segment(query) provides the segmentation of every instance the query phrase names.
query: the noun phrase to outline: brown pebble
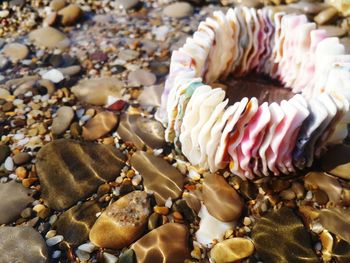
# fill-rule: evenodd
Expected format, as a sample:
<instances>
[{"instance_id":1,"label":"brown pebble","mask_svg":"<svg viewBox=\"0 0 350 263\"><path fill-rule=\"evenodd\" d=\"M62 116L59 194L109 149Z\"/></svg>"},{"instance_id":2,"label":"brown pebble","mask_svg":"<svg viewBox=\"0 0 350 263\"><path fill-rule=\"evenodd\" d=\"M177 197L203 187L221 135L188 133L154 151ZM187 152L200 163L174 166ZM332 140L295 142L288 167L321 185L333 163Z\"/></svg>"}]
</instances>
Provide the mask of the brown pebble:
<instances>
[{"instance_id":1,"label":"brown pebble","mask_svg":"<svg viewBox=\"0 0 350 263\"><path fill-rule=\"evenodd\" d=\"M89 120L83 128L83 132L82 134L84 139L87 140L92 141L97 139L105 135L113 129L116 125L118 121L118 117L112 112L104 111L105 112L98 113L96 116Z\"/></svg>"},{"instance_id":2,"label":"brown pebble","mask_svg":"<svg viewBox=\"0 0 350 263\"><path fill-rule=\"evenodd\" d=\"M327 193L321 190L322 189L316 189L318 190L314 191L314 201L316 201L319 205L323 205L327 204L327 203L329 200Z\"/></svg>"},{"instance_id":3,"label":"brown pebble","mask_svg":"<svg viewBox=\"0 0 350 263\"><path fill-rule=\"evenodd\" d=\"M106 194L110 191L111 187L108 183L106 183L101 185L100 185L97 191L97 195L100 197Z\"/></svg>"},{"instance_id":4,"label":"brown pebble","mask_svg":"<svg viewBox=\"0 0 350 263\"><path fill-rule=\"evenodd\" d=\"M26 178L27 176L27 171L24 167L20 166L21 167L17 167L15 171L16 176L20 179L22 180Z\"/></svg>"},{"instance_id":5,"label":"brown pebble","mask_svg":"<svg viewBox=\"0 0 350 263\"><path fill-rule=\"evenodd\" d=\"M164 207L160 206L155 206L153 210L155 211L153 212L163 215L167 215L169 212L169 208L162 206Z\"/></svg>"},{"instance_id":6,"label":"brown pebble","mask_svg":"<svg viewBox=\"0 0 350 263\"><path fill-rule=\"evenodd\" d=\"M64 0L52 0L50 3L50 8L55 11L59 11L61 9L65 7L66 3L66 1Z\"/></svg>"},{"instance_id":7,"label":"brown pebble","mask_svg":"<svg viewBox=\"0 0 350 263\"><path fill-rule=\"evenodd\" d=\"M22 180L22 184L24 187L29 188L32 184L38 180L37 178L26 178Z\"/></svg>"},{"instance_id":8,"label":"brown pebble","mask_svg":"<svg viewBox=\"0 0 350 263\"><path fill-rule=\"evenodd\" d=\"M176 220L180 220L179 221L183 220L183 217L181 213L177 211L176 210L173 214L173 218Z\"/></svg>"},{"instance_id":9,"label":"brown pebble","mask_svg":"<svg viewBox=\"0 0 350 263\"><path fill-rule=\"evenodd\" d=\"M334 19L335 19L338 13L338 11L337 9L333 7L330 7L322 11L317 15L316 15L314 19L317 24L321 25L326 24L330 22Z\"/></svg>"},{"instance_id":10,"label":"brown pebble","mask_svg":"<svg viewBox=\"0 0 350 263\"><path fill-rule=\"evenodd\" d=\"M29 153L25 152L22 152L18 153L13 156L13 160L16 165L22 165L30 161L32 157Z\"/></svg>"},{"instance_id":11,"label":"brown pebble","mask_svg":"<svg viewBox=\"0 0 350 263\"><path fill-rule=\"evenodd\" d=\"M2 105L2 111L7 112L12 111L14 109L14 105L10 102L6 102L6 103Z\"/></svg>"},{"instance_id":12,"label":"brown pebble","mask_svg":"<svg viewBox=\"0 0 350 263\"><path fill-rule=\"evenodd\" d=\"M82 10L78 5L74 4L70 4L59 11L58 14L61 18L61 24L64 26L72 25L73 24L83 15L83 11Z\"/></svg>"}]
</instances>

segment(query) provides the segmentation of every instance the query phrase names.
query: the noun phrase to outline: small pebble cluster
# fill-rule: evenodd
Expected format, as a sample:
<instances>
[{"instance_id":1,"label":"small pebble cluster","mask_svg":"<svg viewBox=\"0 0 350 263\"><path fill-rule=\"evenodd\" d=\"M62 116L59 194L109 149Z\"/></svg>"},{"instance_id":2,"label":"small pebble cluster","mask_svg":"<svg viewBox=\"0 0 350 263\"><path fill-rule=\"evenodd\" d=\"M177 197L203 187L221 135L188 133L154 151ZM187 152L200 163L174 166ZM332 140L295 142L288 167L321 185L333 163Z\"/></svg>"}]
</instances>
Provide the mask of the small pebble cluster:
<instances>
[{"instance_id":1,"label":"small pebble cluster","mask_svg":"<svg viewBox=\"0 0 350 263\"><path fill-rule=\"evenodd\" d=\"M200 22L216 10L227 11L229 7L244 6L259 8L265 5L273 5L276 10L304 13L350 48L350 24L347 8L338 1L250 1L226 0L219 1L121 0L106 1L60 0L13 0L0 2L0 262L150 262L333 262L350 262L350 147L347 142L332 148L308 170L288 177L267 177L253 181L245 181L227 170L210 173L192 165L164 140L165 128L154 117L160 103L172 51L181 47L197 28Z\"/></svg>"}]
</instances>

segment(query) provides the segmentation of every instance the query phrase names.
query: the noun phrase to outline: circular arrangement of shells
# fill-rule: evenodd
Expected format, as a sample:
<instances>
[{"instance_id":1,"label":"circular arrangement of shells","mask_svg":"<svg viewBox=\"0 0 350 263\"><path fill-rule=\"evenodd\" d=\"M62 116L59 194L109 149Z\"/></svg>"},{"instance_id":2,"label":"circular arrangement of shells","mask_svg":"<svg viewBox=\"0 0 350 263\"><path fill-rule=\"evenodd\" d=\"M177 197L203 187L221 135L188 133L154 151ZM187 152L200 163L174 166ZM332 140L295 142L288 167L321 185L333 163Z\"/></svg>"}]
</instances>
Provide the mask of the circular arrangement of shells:
<instances>
[{"instance_id":1,"label":"circular arrangement of shells","mask_svg":"<svg viewBox=\"0 0 350 263\"><path fill-rule=\"evenodd\" d=\"M316 24L309 22L306 16L280 13L275 13L267 8L257 10L243 7L231 9L225 14L220 11L213 12L213 16L200 23L198 29L179 50L174 51L171 58L170 71L162 97L162 105L156 116L166 125L166 140L174 144L176 149L184 154L192 164L214 172L229 165L231 172L243 178L252 179L257 176L264 176L294 173L298 169L310 167L315 159L330 145L340 143L347 137L350 118L349 104L350 96L350 54L345 54L345 48L336 37L327 37L325 30L317 29ZM228 87L226 91L215 83L228 77L239 78L253 72L269 76L283 84L285 95L277 99L272 96L264 96L261 90L256 90L253 96L250 92L240 91L244 96L233 101L227 97L227 93L236 94L241 87Z\"/></svg>"}]
</instances>

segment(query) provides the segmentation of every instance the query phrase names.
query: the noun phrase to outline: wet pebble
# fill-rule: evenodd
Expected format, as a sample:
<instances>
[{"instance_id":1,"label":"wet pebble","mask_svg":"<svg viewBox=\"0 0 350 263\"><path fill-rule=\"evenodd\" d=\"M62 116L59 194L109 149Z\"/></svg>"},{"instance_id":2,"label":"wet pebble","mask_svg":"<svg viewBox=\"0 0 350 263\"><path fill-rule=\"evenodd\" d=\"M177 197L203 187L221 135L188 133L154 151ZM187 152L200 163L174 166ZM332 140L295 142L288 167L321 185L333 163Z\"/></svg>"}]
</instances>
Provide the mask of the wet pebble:
<instances>
[{"instance_id":1,"label":"wet pebble","mask_svg":"<svg viewBox=\"0 0 350 263\"><path fill-rule=\"evenodd\" d=\"M350 146L343 144L339 144L329 149L324 155L321 160L321 166L324 171L332 175L348 180L350 179Z\"/></svg>"},{"instance_id":2,"label":"wet pebble","mask_svg":"<svg viewBox=\"0 0 350 263\"><path fill-rule=\"evenodd\" d=\"M139 0L115 0L114 3L115 6L121 9L128 10L134 8L139 2Z\"/></svg>"},{"instance_id":3,"label":"wet pebble","mask_svg":"<svg viewBox=\"0 0 350 263\"><path fill-rule=\"evenodd\" d=\"M243 203L239 195L234 188L230 186L222 176L217 174L210 174L205 177L203 183L203 189L202 187L204 205L205 205L211 215L221 221L228 222L236 220L240 217L243 207Z\"/></svg>"},{"instance_id":4,"label":"wet pebble","mask_svg":"<svg viewBox=\"0 0 350 263\"><path fill-rule=\"evenodd\" d=\"M173 200L179 198L182 192L184 181L182 174L174 167L161 158L142 151L138 151L131 157L130 162L131 164L142 176L145 189L148 192L153 192L158 205L163 206L168 198L170 198Z\"/></svg>"},{"instance_id":5,"label":"wet pebble","mask_svg":"<svg viewBox=\"0 0 350 263\"><path fill-rule=\"evenodd\" d=\"M249 257L254 251L254 247L253 242L249 240L244 238L231 238L218 243L214 246L210 252L210 256L214 262L220 263L231 262L236 262L245 258Z\"/></svg>"},{"instance_id":6,"label":"wet pebble","mask_svg":"<svg viewBox=\"0 0 350 263\"><path fill-rule=\"evenodd\" d=\"M85 140L87 140L92 141L102 137L103 136L110 132L116 126L118 122L118 118L117 115L112 112L105 111L99 113L87 122L83 129L82 135Z\"/></svg>"},{"instance_id":7,"label":"wet pebble","mask_svg":"<svg viewBox=\"0 0 350 263\"><path fill-rule=\"evenodd\" d=\"M64 75L59 70L55 69L52 69L46 72L42 75L42 78L50 81L54 83L58 83L64 80Z\"/></svg>"},{"instance_id":8,"label":"wet pebble","mask_svg":"<svg viewBox=\"0 0 350 263\"><path fill-rule=\"evenodd\" d=\"M150 213L150 205L146 192L134 191L124 196L108 206L106 210L101 215L91 229L89 236L92 243L100 247L107 248L120 249L131 244L135 240L140 237L147 224L148 217Z\"/></svg>"},{"instance_id":9,"label":"wet pebble","mask_svg":"<svg viewBox=\"0 0 350 263\"><path fill-rule=\"evenodd\" d=\"M124 165L125 157L119 150L105 145L89 143L81 143L73 140L59 139L47 144L41 148L37 155L36 167L42 190L41 197L48 203L50 208L57 210L65 209L70 207L78 201L90 196L99 186L107 181L114 180L121 170Z\"/></svg>"},{"instance_id":10,"label":"wet pebble","mask_svg":"<svg viewBox=\"0 0 350 263\"><path fill-rule=\"evenodd\" d=\"M333 7L330 7L326 9L317 14L314 18L314 20L317 24L322 25L329 23L331 21L336 18L337 14L338 14L338 10L337 9Z\"/></svg>"},{"instance_id":11,"label":"wet pebble","mask_svg":"<svg viewBox=\"0 0 350 263\"><path fill-rule=\"evenodd\" d=\"M49 3L51 4L49 5L52 10L57 11L58 11L65 7L66 3L66 0L53 0Z\"/></svg>"},{"instance_id":12,"label":"wet pebble","mask_svg":"<svg viewBox=\"0 0 350 263\"><path fill-rule=\"evenodd\" d=\"M157 228L151 231L134 243L131 247L135 252L136 256L137 262L150 263L160 262L175 263L181 263L185 261L189 256L188 240L189 232L186 226L181 224L173 223L168 223Z\"/></svg>"},{"instance_id":13,"label":"wet pebble","mask_svg":"<svg viewBox=\"0 0 350 263\"><path fill-rule=\"evenodd\" d=\"M21 226L11 227L5 226L0 228L0 258L1 262L30 262L43 263L47 262L48 258L48 253L46 245L42 237L36 230L31 227L25 226Z\"/></svg>"},{"instance_id":14,"label":"wet pebble","mask_svg":"<svg viewBox=\"0 0 350 263\"><path fill-rule=\"evenodd\" d=\"M130 61L135 59L139 57L140 53L138 51L129 49L124 49L120 51L119 50L118 57L118 58L126 61Z\"/></svg>"},{"instance_id":15,"label":"wet pebble","mask_svg":"<svg viewBox=\"0 0 350 263\"><path fill-rule=\"evenodd\" d=\"M56 117L53 120L52 126L52 130L53 134L57 135L61 135L62 134L68 129L74 117L74 111L72 108L72 107L67 106L63 106L58 109Z\"/></svg>"},{"instance_id":16,"label":"wet pebble","mask_svg":"<svg viewBox=\"0 0 350 263\"><path fill-rule=\"evenodd\" d=\"M335 234L342 239L349 243L350 243L350 210L345 208L346 209L338 208L328 208L326 209L322 209L320 213L320 222L323 226L326 229L332 233Z\"/></svg>"},{"instance_id":17,"label":"wet pebble","mask_svg":"<svg viewBox=\"0 0 350 263\"><path fill-rule=\"evenodd\" d=\"M320 26L319 29L325 30L327 34L328 37L341 37L347 34L346 30L342 29L341 27L330 25L323 25L325 26Z\"/></svg>"}]
</instances>

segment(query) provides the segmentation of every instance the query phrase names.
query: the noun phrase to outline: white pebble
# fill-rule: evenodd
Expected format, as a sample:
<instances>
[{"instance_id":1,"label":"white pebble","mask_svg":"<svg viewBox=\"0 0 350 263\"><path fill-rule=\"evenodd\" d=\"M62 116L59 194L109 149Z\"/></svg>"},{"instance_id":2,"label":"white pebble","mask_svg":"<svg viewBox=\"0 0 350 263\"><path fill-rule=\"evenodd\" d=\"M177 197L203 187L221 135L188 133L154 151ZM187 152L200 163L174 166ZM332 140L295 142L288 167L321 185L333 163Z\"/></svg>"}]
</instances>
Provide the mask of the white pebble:
<instances>
[{"instance_id":1,"label":"white pebble","mask_svg":"<svg viewBox=\"0 0 350 263\"><path fill-rule=\"evenodd\" d=\"M19 140L23 139L24 138L24 134L18 133L19 134L15 134L13 137L13 139L18 141Z\"/></svg>"},{"instance_id":2,"label":"white pebble","mask_svg":"<svg viewBox=\"0 0 350 263\"><path fill-rule=\"evenodd\" d=\"M311 227L311 229L314 233L319 234L324 230L324 227L319 223L318 222L314 223Z\"/></svg>"},{"instance_id":3,"label":"white pebble","mask_svg":"<svg viewBox=\"0 0 350 263\"><path fill-rule=\"evenodd\" d=\"M311 191L308 191L305 198L307 200L311 200L313 195Z\"/></svg>"},{"instance_id":4,"label":"white pebble","mask_svg":"<svg viewBox=\"0 0 350 263\"><path fill-rule=\"evenodd\" d=\"M166 200L165 204L165 208L166 207L170 209L172 205L172 203L173 203L171 198L170 197Z\"/></svg>"},{"instance_id":5,"label":"white pebble","mask_svg":"<svg viewBox=\"0 0 350 263\"><path fill-rule=\"evenodd\" d=\"M63 241L64 237L62 235L58 235L53 237L52 237L46 240L46 244L49 246L53 246Z\"/></svg>"},{"instance_id":6,"label":"white pebble","mask_svg":"<svg viewBox=\"0 0 350 263\"><path fill-rule=\"evenodd\" d=\"M103 252L103 258L104 256L105 263L116 263L118 260L119 259L115 256L111 254L105 252L104 254Z\"/></svg>"},{"instance_id":7,"label":"white pebble","mask_svg":"<svg viewBox=\"0 0 350 263\"><path fill-rule=\"evenodd\" d=\"M193 169L190 169L187 177L193 180L200 180L201 177L199 173Z\"/></svg>"},{"instance_id":8,"label":"white pebble","mask_svg":"<svg viewBox=\"0 0 350 263\"><path fill-rule=\"evenodd\" d=\"M139 185L142 180L142 178L140 174L135 175L132 179L132 184L135 186Z\"/></svg>"},{"instance_id":9,"label":"white pebble","mask_svg":"<svg viewBox=\"0 0 350 263\"><path fill-rule=\"evenodd\" d=\"M86 243L85 243L79 246L78 249L82 251L84 251L88 253L92 253L96 248L96 246L90 242Z\"/></svg>"},{"instance_id":10,"label":"white pebble","mask_svg":"<svg viewBox=\"0 0 350 263\"><path fill-rule=\"evenodd\" d=\"M155 156L158 156L162 154L163 150L164 149L159 148L161 149L155 149L153 153L154 153Z\"/></svg>"},{"instance_id":11,"label":"white pebble","mask_svg":"<svg viewBox=\"0 0 350 263\"><path fill-rule=\"evenodd\" d=\"M14 167L13 159L11 157L7 157L4 164L5 169L9 171L13 171Z\"/></svg>"},{"instance_id":12,"label":"white pebble","mask_svg":"<svg viewBox=\"0 0 350 263\"><path fill-rule=\"evenodd\" d=\"M54 83L58 83L64 79L64 75L58 70L56 69L52 69L48 71L43 74L42 73L42 78L45 79L52 81Z\"/></svg>"},{"instance_id":13,"label":"white pebble","mask_svg":"<svg viewBox=\"0 0 350 263\"><path fill-rule=\"evenodd\" d=\"M90 258L90 254L87 252L77 249L76 252L77 257L78 257L81 262L85 262L89 260Z\"/></svg>"}]
</instances>

